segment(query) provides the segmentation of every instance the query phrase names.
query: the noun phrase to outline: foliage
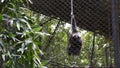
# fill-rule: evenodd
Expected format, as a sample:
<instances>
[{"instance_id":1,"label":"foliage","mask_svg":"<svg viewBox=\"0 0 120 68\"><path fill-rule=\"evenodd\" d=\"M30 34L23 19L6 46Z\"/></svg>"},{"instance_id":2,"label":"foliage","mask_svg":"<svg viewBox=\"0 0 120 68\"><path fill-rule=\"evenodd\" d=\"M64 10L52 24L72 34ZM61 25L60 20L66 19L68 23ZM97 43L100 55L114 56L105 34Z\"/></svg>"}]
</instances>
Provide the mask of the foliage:
<instances>
[{"instance_id":1,"label":"foliage","mask_svg":"<svg viewBox=\"0 0 120 68\"><path fill-rule=\"evenodd\" d=\"M44 33L41 31L42 27L37 25L39 25L39 24L37 19L40 17L34 16L36 15L32 12L24 8L20 7L20 3L22 3L22 0L18 1L18 2L14 0L12 1L7 1L7 0L3 3L7 4L5 6L2 2L2 9L0 17L0 21L2 17L2 20L4 21L1 21L0 26L0 45L1 53L4 64L3 63L4 68L26 68L41 67L43 66L39 56L43 54L41 50L39 48L41 45L41 37L48 36L50 36L50 34ZM35 15L33 16L31 18L31 15Z\"/></svg>"}]
</instances>

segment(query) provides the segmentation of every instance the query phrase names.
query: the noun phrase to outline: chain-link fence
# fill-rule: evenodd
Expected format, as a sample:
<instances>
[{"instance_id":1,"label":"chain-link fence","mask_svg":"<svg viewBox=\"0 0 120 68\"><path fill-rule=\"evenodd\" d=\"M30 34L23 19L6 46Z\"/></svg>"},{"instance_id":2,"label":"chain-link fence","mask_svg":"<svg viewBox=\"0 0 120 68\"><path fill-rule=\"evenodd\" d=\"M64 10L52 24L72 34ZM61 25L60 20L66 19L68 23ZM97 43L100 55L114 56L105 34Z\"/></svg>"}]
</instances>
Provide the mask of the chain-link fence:
<instances>
[{"instance_id":1,"label":"chain-link fence","mask_svg":"<svg viewBox=\"0 0 120 68\"><path fill-rule=\"evenodd\" d=\"M64 55L61 53L56 56L54 55L55 51L52 48L45 51L51 51L47 53L49 54L46 56L50 56L51 54L56 57L52 59L50 63L47 63L53 67L51 68L56 68L63 67L65 68L70 67L66 60L64 60L64 59L68 59L71 60L73 65L75 64L76 65L80 68L83 62L85 62L86 61L82 61L84 59L90 59L88 63L87 64L87 60L86 63L86 67L88 65L88 66L90 65L94 66L95 63L98 63L99 65L100 60L100 59L104 59L107 61L104 61L103 67L107 67L106 66L110 67L114 66L114 57L117 57L118 61L115 60L117 66L118 65L119 67L120 63L117 63L118 62L120 62L120 60L117 55L119 55L120 55L120 49L119 52L117 52L115 50L117 49L113 48L113 44L115 45L119 45L119 42L114 42L118 40L117 37L120 37L119 35L120 33L119 13L120 6L120 2L113 3L115 2L111 0L74 0L74 11L75 17L77 24L78 27L88 31L91 31L97 34L94 35L94 34L91 35L98 37L104 37L107 42L109 47L101 48L105 45L98 45L101 47L100 50L105 50L102 57L101 55L100 57L99 54L96 56L94 56L94 53L99 52L99 49L97 52L96 46L93 46L96 44L95 37L91 38L94 40L92 41L91 39L91 48L88 48L88 52L86 54L82 54L78 57L74 57L73 55L72 59L69 59L70 58L66 55L62 57L59 57L59 55ZM31 0L32 3L30 3L29 8L34 11L56 19L60 19L62 21L66 22L70 22L70 0ZM114 31L115 31L114 29L115 25L113 25L114 22L118 22L117 23L119 26L115 28L115 29L117 28L118 30L115 34ZM58 49L58 47L61 49L58 51L62 52L64 52L65 49L60 46L56 46ZM99 57L99 60L96 60L93 58L98 57L99 56ZM61 62L62 59L66 62L65 63ZM118 54L114 56L113 56L115 51L115 53L115 54L118 53ZM80 63L76 63L79 61L77 60L81 61L82 62ZM81 55L85 57L80 57ZM51 41L49 42L53 42L55 41ZM119 48L120 46L118 46L119 50L120 48ZM89 55L89 56L87 55L88 53ZM61 59L60 61L60 58L63 58ZM113 42L111 41L114 40ZM53 61L56 60L58 61ZM116 21L114 21L115 19ZM83 67L85 67L84 65ZM115 10L117 11L114 11ZM101 36L98 36L99 35ZM103 58L100 58L101 57Z\"/></svg>"}]
</instances>

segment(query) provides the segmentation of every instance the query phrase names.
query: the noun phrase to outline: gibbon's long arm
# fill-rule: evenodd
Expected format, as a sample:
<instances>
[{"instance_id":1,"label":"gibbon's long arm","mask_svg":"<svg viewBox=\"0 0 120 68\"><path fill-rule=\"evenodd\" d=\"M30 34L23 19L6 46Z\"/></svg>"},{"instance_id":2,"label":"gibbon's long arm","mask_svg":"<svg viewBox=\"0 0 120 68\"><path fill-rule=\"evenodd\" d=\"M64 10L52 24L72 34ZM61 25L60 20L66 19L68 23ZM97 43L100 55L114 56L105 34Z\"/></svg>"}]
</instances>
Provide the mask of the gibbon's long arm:
<instances>
[{"instance_id":1,"label":"gibbon's long arm","mask_svg":"<svg viewBox=\"0 0 120 68\"><path fill-rule=\"evenodd\" d=\"M71 23L72 27L70 28L72 28L72 32L69 36L69 41L68 39L69 43L67 49L68 56L69 55L79 55L80 53L80 51L82 47L82 42L81 38L78 33L75 19L73 12L73 0L71 0Z\"/></svg>"}]
</instances>

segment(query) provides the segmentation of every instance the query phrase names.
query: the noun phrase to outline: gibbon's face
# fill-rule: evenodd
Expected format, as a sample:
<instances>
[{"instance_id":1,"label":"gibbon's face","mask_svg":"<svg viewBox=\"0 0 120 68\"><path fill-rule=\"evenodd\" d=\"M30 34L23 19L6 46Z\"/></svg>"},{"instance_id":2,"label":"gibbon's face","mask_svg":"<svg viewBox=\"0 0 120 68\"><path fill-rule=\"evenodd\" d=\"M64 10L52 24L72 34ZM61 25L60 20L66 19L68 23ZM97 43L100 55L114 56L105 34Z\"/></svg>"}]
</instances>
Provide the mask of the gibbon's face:
<instances>
[{"instance_id":1,"label":"gibbon's face","mask_svg":"<svg viewBox=\"0 0 120 68\"><path fill-rule=\"evenodd\" d=\"M81 39L81 38L79 34L80 33L74 33L72 34L73 38L77 39Z\"/></svg>"},{"instance_id":2,"label":"gibbon's face","mask_svg":"<svg viewBox=\"0 0 120 68\"><path fill-rule=\"evenodd\" d=\"M73 42L74 40L74 44L75 43L78 44L76 43L80 44L78 43L82 44L82 40L78 33L73 33L75 34L72 34L70 41Z\"/></svg>"}]
</instances>

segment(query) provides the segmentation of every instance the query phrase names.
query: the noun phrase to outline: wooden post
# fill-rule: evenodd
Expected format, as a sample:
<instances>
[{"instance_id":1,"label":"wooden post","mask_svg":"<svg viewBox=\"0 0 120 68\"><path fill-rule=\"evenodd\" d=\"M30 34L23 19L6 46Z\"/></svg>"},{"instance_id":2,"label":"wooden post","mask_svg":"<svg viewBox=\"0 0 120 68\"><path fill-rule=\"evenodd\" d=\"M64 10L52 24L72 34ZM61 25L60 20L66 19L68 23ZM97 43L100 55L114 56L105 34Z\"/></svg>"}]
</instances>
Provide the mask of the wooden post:
<instances>
[{"instance_id":1,"label":"wooden post","mask_svg":"<svg viewBox=\"0 0 120 68\"><path fill-rule=\"evenodd\" d=\"M120 68L120 54L119 56L120 52L119 54L120 48L119 35L120 35L119 32L119 22L118 17L119 19L118 10L118 4L119 6L118 2L119 4L118 0L112 0L112 4L111 2L112 6L112 36L114 48L114 56L115 68Z\"/></svg>"}]
</instances>

